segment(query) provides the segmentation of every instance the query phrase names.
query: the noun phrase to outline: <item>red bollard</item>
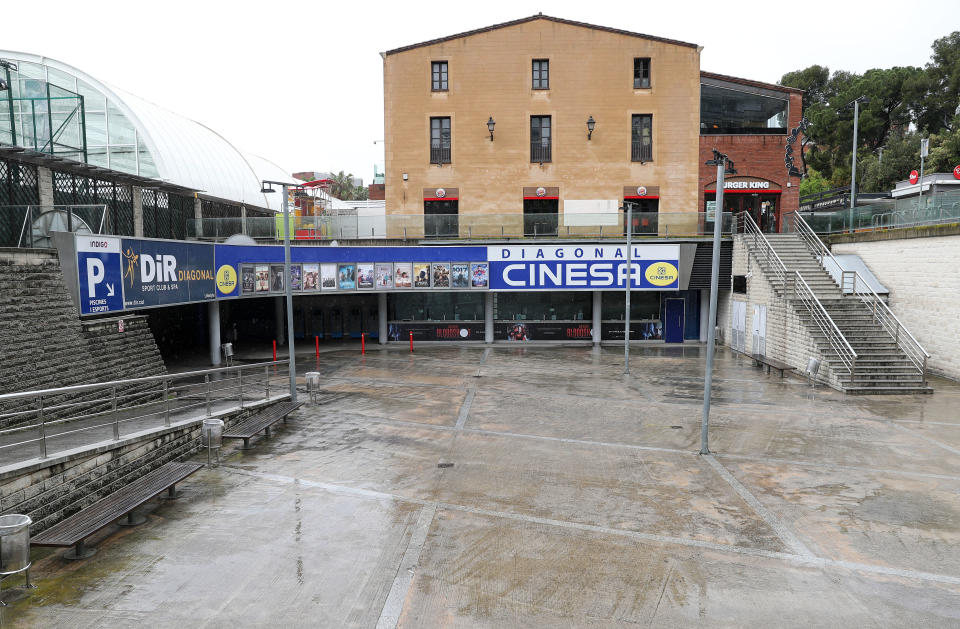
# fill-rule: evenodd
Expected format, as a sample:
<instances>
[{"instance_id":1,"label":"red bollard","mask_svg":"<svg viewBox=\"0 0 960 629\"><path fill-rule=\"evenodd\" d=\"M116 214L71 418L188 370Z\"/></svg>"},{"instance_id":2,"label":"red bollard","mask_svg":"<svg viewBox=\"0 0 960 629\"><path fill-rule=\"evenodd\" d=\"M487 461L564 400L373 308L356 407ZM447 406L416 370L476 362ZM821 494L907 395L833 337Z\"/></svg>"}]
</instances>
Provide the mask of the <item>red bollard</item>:
<instances>
[{"instance_id":1,"label":"red bollard","mask_svg":"<svg viewBox=\"0 0 960 629\"><path fill-rule=\"evenodd\" d=\"M273 342L273 361L276 362L277 358L277 343L275 339Z\"/></svg>"},{"instance_id":2,"label":"red bollard","mask_svg":"<svg viewBox=\"0 0 960 629\"><path fill-rule=\"evenodd\" d=\"M365 355L365 333L361 333L361 355Z\"/></svg>"},{"instance_id":3,"label":"red bollard","mask_svg":"<svg viewBox=\"0 0 960 629\"><path fill-rule=\"evenodd\" d=\"M319 359L319 337L315 336L316 356L317 359Z\"/></svg>"},{"instance_id":4,"label":"red bollard","mask_svg":"<svg viewBox=\"0 0 960 629\"><path fill-rule=\"evenodd\" d=\"M413 342L413 333L412 330L409 334L410 351L411 353L414 351Z\"/></svg>"}]
</instances>

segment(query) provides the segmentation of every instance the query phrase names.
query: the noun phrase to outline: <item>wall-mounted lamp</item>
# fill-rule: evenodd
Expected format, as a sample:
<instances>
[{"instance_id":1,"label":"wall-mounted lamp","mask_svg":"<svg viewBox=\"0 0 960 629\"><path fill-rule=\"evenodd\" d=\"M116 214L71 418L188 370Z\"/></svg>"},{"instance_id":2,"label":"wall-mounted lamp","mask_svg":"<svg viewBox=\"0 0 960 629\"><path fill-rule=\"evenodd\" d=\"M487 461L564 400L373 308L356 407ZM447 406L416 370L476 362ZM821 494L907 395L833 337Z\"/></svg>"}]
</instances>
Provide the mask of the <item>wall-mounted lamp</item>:
<instances>
[{"instance_id":1,"label":"wall-mounted lamp","mask_svg":"<svg viewBox=\"0 0 960 629\"><path fill-rule=\"evenodd\" d=\"M593 132L595 128L596 123L591 114L586 122L588 130L588 140L591 140Z\"/></svg>"},{"instance_id":2,"label":"wall-mounted lamp","mask_svg":"<svg viewBox=\"0 0 960 629\"><path fill-rule=\"evenodd\" d=\"M495 122L491 115L487 122L487 127L490 134L490 140L493 141L494 137L494 132Z\"/></svg>"}]
</instances>

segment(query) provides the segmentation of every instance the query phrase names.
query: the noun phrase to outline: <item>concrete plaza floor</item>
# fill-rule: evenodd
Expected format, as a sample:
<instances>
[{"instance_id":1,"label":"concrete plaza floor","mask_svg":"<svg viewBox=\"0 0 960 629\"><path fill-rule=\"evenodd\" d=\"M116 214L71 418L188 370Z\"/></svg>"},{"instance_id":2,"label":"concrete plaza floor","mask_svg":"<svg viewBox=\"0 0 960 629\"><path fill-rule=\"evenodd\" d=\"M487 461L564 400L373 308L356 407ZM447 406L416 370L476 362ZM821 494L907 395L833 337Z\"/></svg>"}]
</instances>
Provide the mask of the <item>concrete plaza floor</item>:
<instances>
[{"instance_id":1,"label":"concrete plaza floor","mask_svg":"<svg viewBox=\"0 0 960 629\"><path fill-rule=\"evenodd\" d=\"M960 613L960 385L935 378L933 396L856 397L809 385L798 378L769 376L727 349L718 353L711 427L711 456L698 456L704 354L703 346L652 346L632 349L632 375L622 377L622 349L554 346L419 346L412 356L401 349L329 352L298 366L325 375L322 402L306 407L249 451L226 449L220 467L203 469L182 485L182 498L149 506L148 523L134 528L110 527L91 541L100 551L88 561L67 562L59 551L35 550L34 590L0 611L3 627L805 627L957 627Z\"/></svg>"}]
</instances>

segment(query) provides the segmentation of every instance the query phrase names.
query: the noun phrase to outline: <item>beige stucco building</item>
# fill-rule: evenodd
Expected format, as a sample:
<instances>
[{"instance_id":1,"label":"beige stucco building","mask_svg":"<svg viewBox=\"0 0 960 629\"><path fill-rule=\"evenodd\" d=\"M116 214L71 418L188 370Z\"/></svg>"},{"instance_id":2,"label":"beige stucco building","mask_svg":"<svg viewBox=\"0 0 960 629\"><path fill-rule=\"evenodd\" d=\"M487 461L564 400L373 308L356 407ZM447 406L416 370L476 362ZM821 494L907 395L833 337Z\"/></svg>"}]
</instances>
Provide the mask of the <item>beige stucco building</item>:
<instances>
[{"instance_id":1,"label":"beige stucco building","mask_svg":"<svg viewBox=\"0 0 960 629\"><path fill-rule=\"evenodd\" d=\"M427 235L489 235L502 229L507 236L534 230L587 234L607 225L605 235L625 226L617 213L625 198L636 204L634 211L659 212L661 234L668 214L697 212L700 75L698 45L539 15L384 52L385 141L387 229L395 233L403 226L411 236L426 225ZM423 219L424 215L457 215Z\"/></svg>"}]
</instances>

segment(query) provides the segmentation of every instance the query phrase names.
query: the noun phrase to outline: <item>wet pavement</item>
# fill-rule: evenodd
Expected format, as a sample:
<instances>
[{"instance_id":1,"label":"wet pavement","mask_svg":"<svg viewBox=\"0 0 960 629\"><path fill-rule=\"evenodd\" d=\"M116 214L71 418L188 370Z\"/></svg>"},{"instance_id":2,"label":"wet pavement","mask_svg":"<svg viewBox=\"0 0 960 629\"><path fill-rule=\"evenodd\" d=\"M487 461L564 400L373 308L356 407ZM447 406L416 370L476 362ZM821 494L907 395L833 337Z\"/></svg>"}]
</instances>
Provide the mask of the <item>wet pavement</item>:
<instances>
[{"instance_id":1,"label":"wet pavement","mask_svg":"<svg viewBox=\"0 0 960 629\"><path fill-rule=\"evenodd\" d=\"M150 505L146 524L133 528L110 527L90 541L100 550L92 559L68 563L59 551L35 550L34 590L24 597L13 578L3 584L10 606L0 611L3 627L673 627L957 627L960 617L960 384L933 378L934 396L853 397L796 379L769 376L726 349L718 352L709 456L698 456L704 348L697 346L635 348L630 377L622 377L622 349L554 346L420 346L414 355L397 348L335 351L298 365L325 375L320 403L306 407L249 451L226 448L221 467L204 469L182 484L182 498Z\"/></svg>"}]
</instances>

